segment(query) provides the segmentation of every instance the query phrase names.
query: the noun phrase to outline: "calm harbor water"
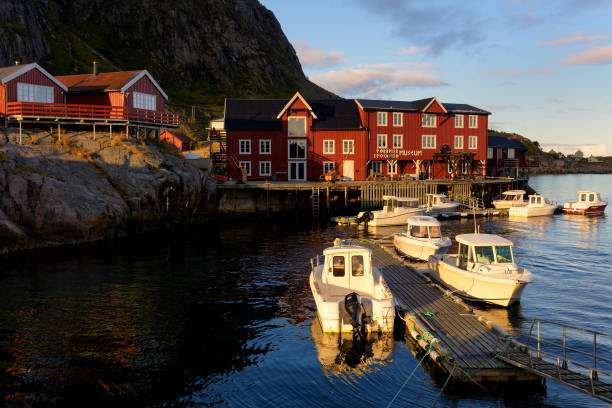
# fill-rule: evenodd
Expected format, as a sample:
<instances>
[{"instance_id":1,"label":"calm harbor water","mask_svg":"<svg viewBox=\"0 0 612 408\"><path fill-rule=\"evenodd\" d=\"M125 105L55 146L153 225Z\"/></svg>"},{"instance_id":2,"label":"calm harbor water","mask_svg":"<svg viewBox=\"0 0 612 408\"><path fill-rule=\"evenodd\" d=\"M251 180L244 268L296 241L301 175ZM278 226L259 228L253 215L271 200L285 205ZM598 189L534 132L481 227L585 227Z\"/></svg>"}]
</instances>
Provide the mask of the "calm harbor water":
<instances>
[{"instance_id":1,"label":"calm harbor water","mask_svg":"<svg viewBox=\"0 0 612 408\"><path fill-rule=\"evenodd\" d=\"M319 226L288 220L272 222L243 222L226 226L208 227L63 249L30 252L0 259L0 401L8 406L208 406L269 407L386 406L419 363L410 346L400 337L381 336L371 340L356 367L351 366L351 341L321 334L308 283L309 259L331 243L334 238L380 238L402 229L392 227L368 232L351 227ZM515 255L535 276L518 308L480 310L516 337L525 336L534 317L538 317L612 333L612 286L608 277L612 256L612 227L607 216L590 217L556 215L527 221L504 218L478 221L482 231L498 233L516 242ZM456 390L442 394L437 407L604 406L597 400L549 381L545 389L504 392L503 386L483 392ZM591 188L612 200L612 175L533 176L529 185L555 202L573 199L578 189ZM431 407L441 387L423 368L417 368L392 406ZM473 231L473 220L443 221L443 228L451 235ZM602 346L610 359L612 349Z\"/></svg>"}]
</instances>

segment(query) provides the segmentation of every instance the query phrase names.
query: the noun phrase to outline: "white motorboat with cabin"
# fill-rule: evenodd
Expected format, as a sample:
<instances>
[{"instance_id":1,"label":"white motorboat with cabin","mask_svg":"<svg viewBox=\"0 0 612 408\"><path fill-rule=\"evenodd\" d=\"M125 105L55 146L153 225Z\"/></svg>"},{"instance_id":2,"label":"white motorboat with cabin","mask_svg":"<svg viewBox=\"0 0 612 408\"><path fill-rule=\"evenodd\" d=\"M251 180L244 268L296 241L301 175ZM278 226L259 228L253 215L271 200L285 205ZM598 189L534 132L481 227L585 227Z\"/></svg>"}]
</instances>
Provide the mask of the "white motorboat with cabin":
<instances>
[{"instance_id":1,"label":"white motorboat with cabin","mask_svg":"<svg viewBox=\"0 0 612 408\"><path fill-rule=\"evenodd\" d=\"M393 242L396 250L401 254L412 258L427 261L431 255L441 255L446 253L451 245L451 240L447 237L442 236L440 222L432 216L412 216L408 218L407 229L406 233L400 233L394 234Z\"/></svg>"},{"instance_id":2,"label":"white motorboat with cabin","mask_svg":"<svg viewBox=\"0 0 612 408\"><path fill-rule=\"evenodd\" d=\"M568 202L564 203L563 210L565 214L579 214L584 215L595 214L599 214L603 213L607 205L607 202L602 200L598 192L590 191L578 191L578 201L574 202Z\"/></svg>"},{"instance_id":3,"label":"white motorboat with cabin","mask_svg":"<svg viewBox=\"0 0 612 408\"><path fill-rule=\"evenodd\" d=\"M317 308L317 313L323 332L354 332L358 328L365 333L374 332L389 332L393 330L395 312L392 294L378 269L372 265L371 250L365 247L354 245L344 245L338 238L333 247L326 248L323 252L323 262L318 258L311 260L312 270L310 277L310 285Z\"/></svg>"},{"instance_id":4,"label":"white motorboat with cabin","mask_svg":"<svg viewBox=\"0 0 612 408\"><path fill-rule=\"evenodd\" d=\"M448 197L444 194L426 194L427 203L419 207L426 209L425 210L427 214L441 214L452 213L456 212L458 207L462 205L461 203L450 201Z\"/></svg>"},{"instance_id":5,"label":"white motorboat with cabin","mask_svg":"<svg viewBox=\"0 0 612 408\"><path fill-rule=\"evenodd\" d=\"M459 234L456 238L459 245L457 254L430 257L429 262L430 275L455 293L469 300L485 302L503 307L507 307L519 301L525 286L532 281L531 273L514 262L512 247L512 242L494 234Z\"/></svg>"},{"instance_id":6,"label":"white motorboat with cabin","mask_svg":"<svg viewBox=\"0 0 612 408\"><path fill-rule=\"evenodd\" d=\"M529 195L528 203L526 206L514 207L509 207L509 216L523 217L544 216L553 214L557 208L557 206L548 202L546 198L539 194Z\"/></svg>"},{"instance_id":7,"label":"white motorboat with cabin","mask_svg":"<svg viewBox=\"0 0 612 408\"><path fill-rule=\"evenodd\" d=\"M357 219L362 219L369 218L368 223L369 226L385 226L402 225L406 224L409 216L418 214L423 212L424 208L419 208L418 198L413 198L390 196L383 196L383 207L381 210L373 211L367 211L361 212L357 215Z\"/></svg>"},{"instance_id":8,"label":"white motorboat with cabin","mask_svg":"<svg viewBox=\"0 0 612 408\"><path fill-rule=\"evenodd\" d=\"M524 206L528 204L527 200L523 200L526 193L524 190L510 190L502 193L502 198L492 201L493 206L497 209L504 209L512 207L517 207Z\"/></svg>"}]
</instances>

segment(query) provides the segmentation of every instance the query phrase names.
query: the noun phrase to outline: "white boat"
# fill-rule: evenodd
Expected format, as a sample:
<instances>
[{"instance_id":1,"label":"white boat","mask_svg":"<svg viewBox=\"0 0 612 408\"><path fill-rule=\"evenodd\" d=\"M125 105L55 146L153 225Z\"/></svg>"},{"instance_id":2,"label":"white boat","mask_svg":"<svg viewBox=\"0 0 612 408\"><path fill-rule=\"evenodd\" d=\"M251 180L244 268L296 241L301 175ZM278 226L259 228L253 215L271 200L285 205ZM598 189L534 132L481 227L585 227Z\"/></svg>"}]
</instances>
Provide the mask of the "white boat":
<instances>
[{"instance_id":1,"label":"white boat","mask_svg":"<svg viewBox=\"0 0 612 408\"><path fill-rule=\"evenodd\" d=\"M357 216L358 219L362 219L365 217L369 217L368 225L373 227L382 226L402 225L406 224L409 216L415 215L423 212L424 208L419 208L418 199L416 198L411 198L391 196L383 196L383 206L382 210L367 212L360 212Z\"/></svg>"},{"instance_id":2,"label":"white boat","mask_svg":"<svg viewBox=\"0 0 612 408\"><path fill-rule=\"evenodd\" d=\"M317 313L323 332L349 332L354 331L355 323L360 323L366 333L373 332L389 332L393 330L395 312L392 294L378 269L372 265L370 249L361 246L351 245L342 245L341 240L336 240L335 245L323 250L323 262L319 263L321 257L311 260L312 270L310 277L310 285L317 308ZM348 311L345 304L345 299L352 294L356 294L359 300L361 313L358 313L357 318L362 318L360 322L355 322L355 318Z\"/></svg>"},{"instance_id":3,"label":"white boat","mask_svg":"<svg viewBox=\"0 0 612 408\"><path fill-rule=\"evenodd\" d=\"M574 202L565 202L563 208L564 213L571 214L579 214L584 215L595 214L599 214L603 213L607 205L607 202L602 200L598 192L590 191L578 191L578 201Z\"/></svg>"},{"instance_id":4,"label":"white boat","mask_svg":"<svg viewBox=\"0 0 612 408\"><path fill-rule=\"evenodd\" d=\"M461 234L456 237L459 246L457 255L432 256L429 260L429 267L431 276L455 293L470 300L481 301L500 306L507 307L519 301L525 287L532 279L531 273L514 262L512 247L512 242L499 236L490 234Z\"/></svg>"},{"instance_id":5,"label":"white boat","mask_svg":"<svg viewBox=\"0 0 612 408\"><path fill-rule=\"evenodd\" d=\"M427 203L419 207L426 209L424 210L429 214L439 214L452 213L456 212L458 207L462 205L461 203L450 201L445 194L426 194Z\"/></svg>"},{"instance_id":6,"label":"white boat","mask_svg":"<svg viewBox=\"0 0 612 408\"><path fill-rule=\"evenodd\" d=\"M502 199L494 200L492 204L497 209L503 209L513 207L517 207L524 206L528 204L524 197L526 193L524 190L510 190L502 193Z\"/></svg>"},{"instance_id":7,"label":"white boat","mask_svg":"<svg viewBox=\"0 0 612 408\"><path fill-rule=\"evenodd\" d=\"M543 216L552 215L555 211L558 206L549 203L547 199L539 194L529 195L529 200L527 206L515 207L509 207L509 216L524 217Z\"/></svg>"},{"instance_id":8,"label":"white boat","mask_svg":"<svg viewBox=\"0 0 612 408\"><path fill-rule=\"evenodd\" d=\"M394 234L394 246L399 253L415 259L428 260L430 255L441 255L446 253L451 245L451 240L447 237L442 237L440 222L431 216L410 216L408 220L407 232Z\"/></svg>"}]
</instances>

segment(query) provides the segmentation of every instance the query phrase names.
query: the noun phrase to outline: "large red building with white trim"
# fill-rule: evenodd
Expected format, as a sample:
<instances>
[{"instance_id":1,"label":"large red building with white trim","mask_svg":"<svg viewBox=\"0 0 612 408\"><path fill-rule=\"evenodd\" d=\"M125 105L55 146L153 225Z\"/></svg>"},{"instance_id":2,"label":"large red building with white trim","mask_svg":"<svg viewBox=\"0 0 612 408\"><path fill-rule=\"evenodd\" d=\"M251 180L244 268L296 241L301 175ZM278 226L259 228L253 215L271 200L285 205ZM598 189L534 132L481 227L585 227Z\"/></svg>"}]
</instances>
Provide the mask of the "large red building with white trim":
<instances>
[{"instance_id":1,"label":"large red building with white trim","mask_svg":"<svg viewBox=\"0 0 612 408\"><path fill-rule=\"evenodd\" d=\"M330 169L336 169L345 180L364 180L372 175L393 178L451 178L484 174L486 166L488 112L467 104L443 104L434 97L417 101L351 100L307 100L297 93L289 100L260 100L226 99L225 112L225 127L227 134L228 170L230 177L240 179L241 167L246 168L247 180L285 180L292 181L317 180Z\"/></svg>"}]
</instances>

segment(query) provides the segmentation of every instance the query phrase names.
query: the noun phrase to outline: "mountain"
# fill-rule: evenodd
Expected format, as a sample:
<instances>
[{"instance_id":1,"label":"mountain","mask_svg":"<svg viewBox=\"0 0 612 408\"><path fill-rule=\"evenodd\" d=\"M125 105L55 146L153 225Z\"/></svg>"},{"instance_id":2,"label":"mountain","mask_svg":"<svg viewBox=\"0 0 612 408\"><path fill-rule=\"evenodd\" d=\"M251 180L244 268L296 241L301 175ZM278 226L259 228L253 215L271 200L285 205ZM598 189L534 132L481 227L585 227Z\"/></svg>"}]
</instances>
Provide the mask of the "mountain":
<instances>
[{"instance_id":1,"label":"mountain","mask_svg":"<svg viewBox=\"0 0 612 408\"><path fill-rule=\"evenodd\" d=\"M61 75L90 72L94 59L98 62L100 71L148 69L170 96L169 104L173 110L191 115L193 104L201 122L221 114L225 97L268 97L289 98L298 90L307 97L320 99L336 96L314 84L305 77L294 49L287 39L274 15L256 0L30 0L26 1L0 0L0 66L10 65L17 61L25 62L37 61L52 74Z\"/></svg>"}]
</instances>

